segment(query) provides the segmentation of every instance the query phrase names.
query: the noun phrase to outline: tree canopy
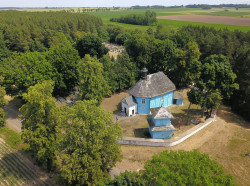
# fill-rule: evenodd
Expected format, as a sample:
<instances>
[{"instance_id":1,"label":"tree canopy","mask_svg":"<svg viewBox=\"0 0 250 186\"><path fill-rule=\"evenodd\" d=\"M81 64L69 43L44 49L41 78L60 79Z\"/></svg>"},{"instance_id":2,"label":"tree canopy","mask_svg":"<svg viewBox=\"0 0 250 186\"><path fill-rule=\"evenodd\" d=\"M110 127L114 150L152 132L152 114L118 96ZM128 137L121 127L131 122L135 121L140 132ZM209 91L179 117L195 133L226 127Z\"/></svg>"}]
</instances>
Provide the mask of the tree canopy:
<instances>
[{"instance_id":1,"label":"tree canopy","mask_svg":"<svg viewBox=\"0 0 250 186\"><path fill-rule=\"evenodd\" d=\"M71 90L77 85L78 79L78 74L77 69L80 58L77 51L72 46L58 45L59 46L52 47L46 54L46 58L51 65L55 68L55 71L53 75L53 79L55 83L55 88L54 92L57 94L61 95L66 93Z\"/></svg>"},{"instance_id":2,"label":"tree canopy","mask_svg":"<svg viewBox=\"0 0 250 186\"><path fill-rule=\"evenodd\" d=\"M147 10L144 15L131 14L119 17L120 18L111 18L110 21L115 22L130 24L139 25L145 25L150 26L155 25L157 24L156 13L153 11Z\"/></svg>"},{"instance_id":3,"label":"tree canopy","mask_svg":"<svg viewBox=\"0 0 250 186\"><path fill-rule=\"evenodd\" d=\"M106 48L103 44L102 46L102 41L97 35L93 34L87 34L82 37L82 38L77 41L76 45L76 49L77 49L80 56L82 58L87 54L88 54L93 57L94 56L98 56L96 57L100 58L104 55L108 53L108 48Z\"/></svg>"},{"instance_id":4,"label":"tree canopy","mask_svg":"<svg viewBox=\"0 0 250 186\"><path fill-rule=\"evenodd\" d=\"M26 53L22 53L18 55L7 58L6 58L1 62L0 63L0 71L2 75L4 78L4 82L3 84L6 89L7 93L14 95L19 94L17 95L22 95L22 93L27 92L27 90L30 86L34 86L36 83L40 83L44 81L45 80L49 80L53 79L54 73L54 69L52 65L47 61L44 54L37 52L28 52Z\"/></svg>"},{"instance_id":5,"label":"tree canopy","mask_svg":"<svg viewBox=\"0 0 250 186\"><path fill-rule=\"evenodd\" d=\"M82 60L80 60L78 69L79 77L79 81L80 95L83 100L96 100L98 104L100 104L104 95L110 95L110 91L109 86L107 82L104 77L103 66L96 57L90 57L90 55L86 55Z\"/></svg>"},{"instance_id":6,"label":"tree canopy","mask_svg":"<svg viewBox=\"0 0 250 186\"><path fill-rule=\"evenodd\" d=\"M6 91L5 91L4 87L1 86L1 85L3 82L4 79L1 75L0 77L0 126L3 126L5 122L6 116L6 114L3 108L3 107L7 105L8 103L4 97L6 95Z\"/></svg>"},{"instance_id":7,"label":"tree canopy","mask_svg":"<svg viewBox=\"0 0 250 186\"><path fill-rule=\"evenodd\" d=\"M58 130L58 137L61 150L60 155L62 161L58 177L58 182L60 183L74 185L94 185L99 181L103 180L108 175L108 171L121 159L120 151L121 152L120 146L116 141L118 137L121 137L122 131L118 124L113 122L113 119L111 113L107 113L101 108L97 106L94 100L88 101L78 101L71 107L65 107L61 109L60 116L60 124Z\"/></svg>"},{"instance_id":8,"label":"tree canopy","mask_svg":"<svg viewBox=\"0 0 250 186\"><path fill-rule=\"evenodd\" d=\"M24 142L24 143L28 144L28 148L39 164L40 164L49 171L54 168L57 164L56 157L56 133L55 129L57 124L56 123L56 104L55 106L56 99L52 97L53 87L53 81L44 81L43 83L32 86L28 88L28 93L23 94L23 99L27 102L20 109L21 113L22 127L22 132L21 136Z\"/></svg>"}]
</instances>

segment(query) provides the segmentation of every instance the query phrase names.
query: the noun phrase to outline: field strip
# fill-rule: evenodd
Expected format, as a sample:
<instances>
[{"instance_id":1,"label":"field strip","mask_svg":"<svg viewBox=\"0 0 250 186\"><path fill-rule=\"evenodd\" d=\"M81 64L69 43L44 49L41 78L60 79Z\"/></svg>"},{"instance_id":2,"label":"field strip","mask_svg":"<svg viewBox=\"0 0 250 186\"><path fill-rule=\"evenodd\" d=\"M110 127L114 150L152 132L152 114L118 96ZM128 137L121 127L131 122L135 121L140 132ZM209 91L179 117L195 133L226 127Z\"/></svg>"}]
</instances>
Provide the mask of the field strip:
<instances>
[{"instance_id":1,"label":"field strip","mask_svg":"<svg viewBox=\"0 0 250 186\"><path fill-rule=\"evenodd\" d=\"M47 183L41 180L39 175L34 167L34 165L30 162L17 151L13 149L0 138L0 185L52 185L49 183Z\"/></svg>"},{"instance_id":2,"label":"field strip","mask_svg":"<svg viewBox=\"0 0 250 186\"><path fill-rule=\"evenodd\" d=\"M219 16L201 15L176 15L172 16L160 16L156 18L161 19L171 20L182 21L187 21L194 22L209 23L218 24L231 25L246 26L250 26L250 18L233 17L225 16Z\"/></svg>"}]
</instances>

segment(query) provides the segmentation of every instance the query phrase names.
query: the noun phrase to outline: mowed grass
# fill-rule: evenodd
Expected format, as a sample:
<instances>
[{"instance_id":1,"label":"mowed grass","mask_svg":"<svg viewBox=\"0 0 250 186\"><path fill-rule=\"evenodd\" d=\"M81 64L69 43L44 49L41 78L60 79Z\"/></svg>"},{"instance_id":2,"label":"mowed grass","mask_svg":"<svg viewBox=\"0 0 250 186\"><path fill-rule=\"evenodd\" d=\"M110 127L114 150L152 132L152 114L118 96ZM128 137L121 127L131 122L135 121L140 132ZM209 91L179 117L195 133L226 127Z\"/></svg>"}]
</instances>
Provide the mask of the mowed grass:
<instances>
[{"instance_id":1,"label":"mowed grass","mask_svg":"<svg viewBox=\"0 0 250 186\"><path fill-rule=\"evenodd\" d=\"M250 9L239 9L238 11L232 8L230 9L219 8L215 8L208 10L204 10L197 8L168 8L164 9L149 9L156 12L157 16L181 15L188 15L192 14L205 15L215 15L220 16L218 15L229 16L246 16L250 15ZM118 25L126 29L137 29L142 31L146 31L148 28L152 28L155 31L157 26L149 26L135 25L120 23L112 22L111 23L110 18L119 17L123 15L134 14L144 14L147 9L136 9L132 10L123 10L100 12L91 12L87 13L101 18L105 24L109 24ZM246 26L242 26L226 25L220 24L202 23L187 21L164 20L158 20L158 24L161 24L166 32L168 32L171 30L176 30L181 27L186 25L201 26L213 27L216 29L228 29L232 31L237 30L243 31L246 32L250 31L250 27ZM227 10L229 11L224 11Z\"/></svg>"},{"instance_id":2,"label":"mowed grass","mask_svg":"<svg viewBox=\"0 0 250 186\"><path fill-rule=\"evenodd\" d=\"M4 139L7 144L12 148L15 149L19 149L21 145L22 146L21 142L21 138L20 134L17 133L12 130L9 129L5 127L0 127L0 138Z\"/></svg>"}]
</instances>

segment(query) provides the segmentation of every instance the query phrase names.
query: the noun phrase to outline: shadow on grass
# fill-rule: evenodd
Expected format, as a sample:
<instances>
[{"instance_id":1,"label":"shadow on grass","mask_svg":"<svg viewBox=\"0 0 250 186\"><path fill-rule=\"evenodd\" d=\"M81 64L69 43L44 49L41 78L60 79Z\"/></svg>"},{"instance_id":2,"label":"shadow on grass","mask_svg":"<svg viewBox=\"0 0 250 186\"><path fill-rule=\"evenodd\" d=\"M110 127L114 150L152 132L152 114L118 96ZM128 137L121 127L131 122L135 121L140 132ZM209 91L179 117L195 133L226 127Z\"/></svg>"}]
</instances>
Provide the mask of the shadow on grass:
<instances>
[{"instance_id":1,"label":"shadow on grass","mask_svg":"<svg viewBox=\"0 0 250 186\"><path fill-rule=\"evenodd\" d=\"M11 152L7 154L6 154L1 158L0 163L0 171L1 177L9 182L12 182L8 184L15 185L20 185L18 184L27 185L55 185L49 180L43 181L38 177L41 175L37 175L35 172L31 167L27 166L27 162L22 158L18 152ZM2 147L1 151L7 150Z\"/></svg>"},{"instance_id":2,"label":"shadow on grass","mask_svg":"<svg viewBox=\"0 0 250 186\"><path fill-rule=\"evenodd\" d=\"M224 120L229 123L236 123L236 124L248 129L250 129L250 122L249 122L245 120L240 116L232 112L231 108L229 106L221 105L219 109L218 108L217 116L218 116Z\"/></svg>"}]
</instances>

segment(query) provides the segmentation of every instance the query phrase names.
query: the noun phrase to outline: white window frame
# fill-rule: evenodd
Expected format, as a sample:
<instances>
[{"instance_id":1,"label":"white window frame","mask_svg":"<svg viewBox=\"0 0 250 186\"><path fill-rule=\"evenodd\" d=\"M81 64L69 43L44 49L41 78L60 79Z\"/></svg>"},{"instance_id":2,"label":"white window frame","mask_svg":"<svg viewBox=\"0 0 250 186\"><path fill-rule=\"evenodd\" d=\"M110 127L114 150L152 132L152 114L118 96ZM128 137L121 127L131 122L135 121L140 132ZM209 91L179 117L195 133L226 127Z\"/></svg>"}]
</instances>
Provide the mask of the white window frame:
<instances>
[{"instance_id":1,"label":"white window frame","mask_svg":"<svg viewBox=\"0 0 250 186\"><path fill-rule=\"evenodd\" d=\"M145 104L146 103L146 99L142 98L142 104Z\"/></svg>"}]
</instances>

